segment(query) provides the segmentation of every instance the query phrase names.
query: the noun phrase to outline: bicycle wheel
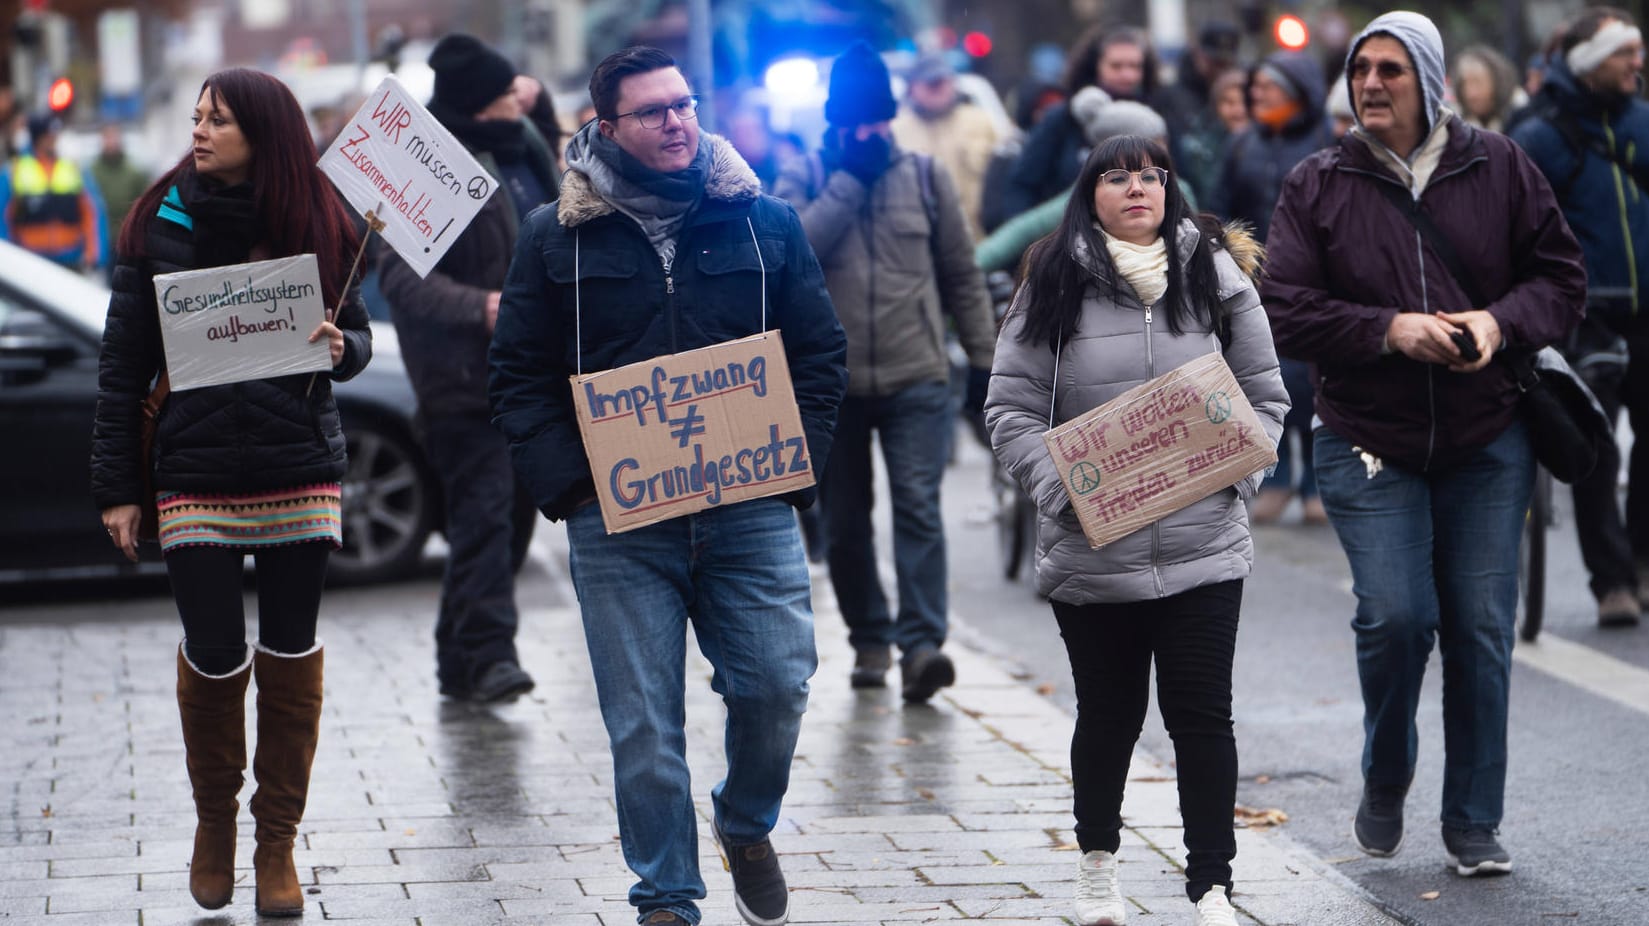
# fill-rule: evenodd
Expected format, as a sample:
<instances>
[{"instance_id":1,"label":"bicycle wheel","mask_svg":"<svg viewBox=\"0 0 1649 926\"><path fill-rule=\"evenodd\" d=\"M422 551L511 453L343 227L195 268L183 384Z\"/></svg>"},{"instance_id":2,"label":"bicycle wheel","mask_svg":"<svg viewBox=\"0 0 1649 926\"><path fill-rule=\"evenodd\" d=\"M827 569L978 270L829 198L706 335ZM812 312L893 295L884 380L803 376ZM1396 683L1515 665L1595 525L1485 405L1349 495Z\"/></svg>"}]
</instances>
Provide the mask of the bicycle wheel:
<instances>
[{"instance_id":1,"label":"bicycle wheel","mask_svg":"<svg viewBox=\"0 0 1649 926\"><path fill-rule=\"evenodd\" d=\"M1552 520L1552 478L1543 468L1537 470L1520 553L1520 592L1521 616L1519 633L1522 640L1532 642L1538 637L1543 623L1545 603L1547 536Z\"/></svg>"},{"instance_id":2,"label":"bicycle wheel","mask_svg":"<svg viewBox=\"0 0 1649 926\"><path fill-rule=\"evenodd\" d=\"M1011 581L1017 579L1025 556L1027 535L1023 528L1024 521L1020 506L1021 493L1017 485L999 464L993 463L991 487L996 525L997 543L1003 577Z\"/></svg>"}]
</instances>

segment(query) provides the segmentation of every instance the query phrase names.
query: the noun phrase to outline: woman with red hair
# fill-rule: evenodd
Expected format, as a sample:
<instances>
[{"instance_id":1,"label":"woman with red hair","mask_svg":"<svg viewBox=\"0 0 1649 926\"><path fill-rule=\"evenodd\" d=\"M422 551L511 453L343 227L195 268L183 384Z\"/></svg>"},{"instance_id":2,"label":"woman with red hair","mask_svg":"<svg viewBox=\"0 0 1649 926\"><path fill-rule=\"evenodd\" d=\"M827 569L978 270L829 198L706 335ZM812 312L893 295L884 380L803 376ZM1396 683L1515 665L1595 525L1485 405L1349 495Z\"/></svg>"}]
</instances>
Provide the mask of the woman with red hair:
<instances>
[{"instance_id":1,"label":"woman with red hair","mask_svg":"<svg viewBox=\"0 0 1649 926\"><path fill-rule=\"evenodd\" d=\"M246 761L244 701L250 677L257 680L256 790L249 803L256 824L255 875L257 913L269 916L300 916L304 902L291 854L305 804L322 703L322 650L315 633L328 555L341 544L340 483L346 469L345 444L331 385L363 370L372 352L366 311L346 281L358 238L339 197L315 165L318 157L300 106L284 83L258 71L234 68L211 75L200 90L189 151L136 202L123 227L102 347L92 453L92 491L112 542L134 561L147 468L159 510L159 540L185 634L177 658L177 693L197 819L189 889L202 908L217 909L231 902L238 802ZM328 343L332 368L327 375L287 375L184 390L166 396L167 373L153 277L162 274L313 253L318 260L324 304L340 309L307 336ZM256 559L259 641L247 648L241 587L248 553ZM163 397L151 457L141 458L141 404L158 382Z\"/></svg>"}]
</instances>

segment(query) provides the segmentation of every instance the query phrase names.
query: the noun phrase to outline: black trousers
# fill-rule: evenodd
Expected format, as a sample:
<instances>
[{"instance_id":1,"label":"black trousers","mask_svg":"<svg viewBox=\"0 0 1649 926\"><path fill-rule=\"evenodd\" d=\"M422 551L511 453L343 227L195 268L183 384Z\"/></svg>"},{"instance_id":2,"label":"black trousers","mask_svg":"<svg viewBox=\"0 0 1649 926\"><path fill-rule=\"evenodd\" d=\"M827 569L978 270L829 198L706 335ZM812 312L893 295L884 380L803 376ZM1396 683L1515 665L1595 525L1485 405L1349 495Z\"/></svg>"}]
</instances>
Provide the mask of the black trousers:
<instances>
[{"instance_id":1,"label":"black trousers","mask_svg":"<svg viewBox=\"0 0 1649 926\"><path fill-rule=\"evenodd\" d=\"M425 421L425 447L442 483L445 503L445 536L450 547L443 576L441 600L435 630L438 680L444 689L468 689L488 667L499 662L518 662L515 640L518 627L514 565L517 552L531 540L531 526L524 537L517 536L516 522L531 523L532 497L517 484L507 441L485 415L429 416Z\"/></svg>"},{"instance_id":2,"label":"black trousers","mask_svg":"<svg viewBox=\"0 0 1649 926\"><path fill-rule=\"evenodd\" d=\"M1079 709L1072 744L1075 830L1082 851L1116 851L1120 846L1121 810L1128 770L1147 710L1151 663L1156 662L1159 706L1175 750L1187 861L1187 894L1194 902L1215 884L1232 887L1231 861L1236 853L1233 817L1238 766L1232 719L1232 670L1243 583L1239 579L1195 588L1163 599L1126 603L1075 605L1051 602L1070 658Z\"/></svg>"},{"instance_id":3,"label":"black trousers","mask_svg":"<svg viewBox=\"0 0 1649 926\"><path fill-rule=\"evenodd\" d=\"M198 545L180 548L165 554L164 560L184 630L186 655L198 670L209 675L224 675L244 663L246 640L243 588L246 551ZM332 545L328 542L306 542L254 551L258 605L258 642L277 653L304 653L315 645L319 606Z\"/></svg>"},{"instance_id":4,"label":"black trousers","mask_svg":"<svg viewBox=\"0 0 1649 926\"><path fill-rule=\"evenodd\" d=\"M1618 482L1621 459L1618 445L1608 442L1601 450L1594 472L1573 485L1576 530L1595 599L1617 589L1637 590L1635 560L1649 560L1649 440L1634 442L1629 462L1629 484L1624 522L1618 498ZM1567 352L1612 422L1624 407L1635 434L1649 434L1649 330L1631 330L1625 334L1630 359L1626 368L1582 363L1590 351L1606 346L1616 330L1601 319L1586 318Z\"/></svg>"}]
</instances>

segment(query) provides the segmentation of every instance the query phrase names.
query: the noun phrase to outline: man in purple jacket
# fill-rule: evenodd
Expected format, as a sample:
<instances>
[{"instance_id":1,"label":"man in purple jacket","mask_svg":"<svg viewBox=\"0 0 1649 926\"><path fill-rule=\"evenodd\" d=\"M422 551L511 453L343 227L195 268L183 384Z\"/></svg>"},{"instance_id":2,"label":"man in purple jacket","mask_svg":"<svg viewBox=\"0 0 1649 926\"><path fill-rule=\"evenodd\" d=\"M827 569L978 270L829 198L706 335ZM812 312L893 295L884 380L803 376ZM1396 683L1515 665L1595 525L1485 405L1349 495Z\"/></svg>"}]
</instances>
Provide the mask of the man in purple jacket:
<instances>
[{"instance_id":1,"label":"man in purple jacket","mask_svg":"<svg viewBox=\"0 0 1649 926\"><path fill-rule=\"evenodd\" d=\"M1445 73L1442 41L1435 26L1421 15L1398 11L1376 18L1352 43L1345 69L1358 123L1338 145L1307 158L1286 179L1270 230L1267 276L1262 288L1279 354L1313 363L1316 389L1314 447L1321 497L1352 568L1357 605L1353 625L1365 710L1364 789L1355 824L1356 841L1369 855L1392 856L1403 842L1403 808L1417 758L1416 712L1425 665L1435 639L1442 653L1445 768L1442 789L1442 837L1450 867L1462 875L1509 872L1510 856L1496 838L1503 814L1508 693L1517 594L1518 546L1535 464L1518 408L1519 390L1501 351L1542 347L1564 337L1583 313L1586 280L1580 250L1543 175L1505 136L1471 129L1442 106ZM1410 208L1435 224L1436 237L1421 233Z\"/></svg>"}]
</instances>

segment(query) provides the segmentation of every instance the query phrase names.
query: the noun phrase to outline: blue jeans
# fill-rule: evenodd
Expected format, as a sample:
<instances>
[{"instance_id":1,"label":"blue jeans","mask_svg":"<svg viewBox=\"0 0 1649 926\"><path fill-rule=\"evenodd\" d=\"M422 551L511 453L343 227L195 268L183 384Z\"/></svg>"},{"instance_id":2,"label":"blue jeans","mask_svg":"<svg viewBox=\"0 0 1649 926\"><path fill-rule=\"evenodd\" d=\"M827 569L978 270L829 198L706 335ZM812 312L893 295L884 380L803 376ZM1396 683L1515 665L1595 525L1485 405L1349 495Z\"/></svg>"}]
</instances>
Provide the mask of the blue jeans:
<instances>
[{"instance_id":1,"label":"blue jeans","mask_svg":"<svg viewBox=\"0 0 1649 926\"><path fill-rule=\"evenodd\" d=\"M1314 416L1314 390L1311 382L1309 365L1301 361L1280 358L1281 371L1291 404L1284 420L1284 432L1277 449L1278 461L1271 473L1262 482L1261 489L1297 490L1302 500L1318 496L1317 480L1313 461L1313 437L1310 426ZM1299 474L1296 488L1293 466L1295 456L1292 446L1291 435L1299 440Z\"/></svg>"},{"instance_id":2,"label":"blue jeans","mask_svg":"<svg viewBox=\"0 0 1649 926\"><path fill-rule=\"evenodd\" d=\"M700 650L713 667L711 686L723 698L728 714L725 735L728 774L711 792L715 818L730 844L741 845L764 840L777 821L812 677L817 665L807 566L794 512L786 502L770 497L704 511L608 536L597 505L586 505L567 517L571 573L581 608L598 697L613 756L621 845L627 864L639 878L628 898L643 915L666 908L696 924L705 887L699 873L696 820L685 750L685 667L687 626L692 625Z\"/></svg>"},{"instance_id":3,"label":"blue jeans","mask_svg":"<svg viewBox=\"0 0 1649 926\"><path fill-rule=\"evenodd\" d=\"M1416 714L1424 671L1435 638L1442 655L1445 765L1441 817L1443 825L1460 828L1494 828L1502 820L1507 754L1507 719L1511 657L1518 590L1518 547L1532 486L1534 463L1525 429L1518 421L1495 440L1448 470L1419 474L1387 463L1374 477L1348 441L1323 427L1315 432L1315 460L1323 503L1350 563L1357 605L1353 626L1365 712L1364 779L1368 786L1403 791L1412 779L1418 752Z\"/></svg>"},{"instance_id":4,"label":"blue jeans","mask_svg":"<svg viewBox=\"0 0 1649 926\"><path fill-rule=\"evenodd\" d=\"M939 493L955 421L948 382L921 383L888 396L848 396L839 408L834 442L822 479L820 497L825 513L830 577L854 648L885 647L896 642L903 653L942 646L948 631L947 562ZM875 502L871 447L873 431L879 437L892 495L894 555L898 597L897 621L893 618L878 573L871 513Z\"/></svg>"}]
</instances>

